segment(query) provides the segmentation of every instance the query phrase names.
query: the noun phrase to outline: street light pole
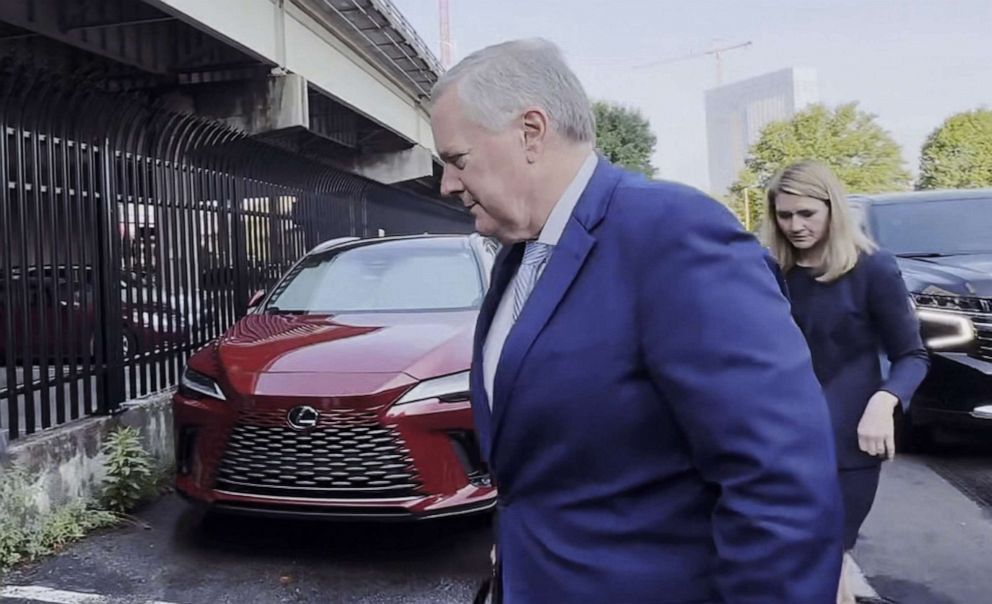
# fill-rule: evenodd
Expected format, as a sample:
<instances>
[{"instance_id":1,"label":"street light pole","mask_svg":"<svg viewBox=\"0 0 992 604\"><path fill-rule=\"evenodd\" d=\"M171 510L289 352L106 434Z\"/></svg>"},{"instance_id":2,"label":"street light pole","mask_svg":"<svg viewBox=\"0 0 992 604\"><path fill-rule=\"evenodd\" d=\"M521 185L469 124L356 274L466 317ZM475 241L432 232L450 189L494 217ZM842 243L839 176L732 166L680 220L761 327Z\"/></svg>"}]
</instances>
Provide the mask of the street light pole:
<instances>
[{"instance_id":1,"label":"street light pole","mask_svg":"<svg viewBox=\"0 0 992 604\"><path fill-rule=\"evenodd\" d=\"M440 40L441 62L443 68L446 69L450 68L451 64L452 47L450 31L449 0L439 0L438 6L439 10L440 28Z\"/></svg>"},{"instance_id":2,"label":"street light pole","mask_svg":"<svg viewBox=\"0 0 992 604\"><path fill-rule=\"evenodd\" d=\"M744 212L745 214L744 219L745 229L750 232L751 230L751 217L749 195L749 188L745 187L743 190L744 196Z\"/></svg>"}]
</instances>

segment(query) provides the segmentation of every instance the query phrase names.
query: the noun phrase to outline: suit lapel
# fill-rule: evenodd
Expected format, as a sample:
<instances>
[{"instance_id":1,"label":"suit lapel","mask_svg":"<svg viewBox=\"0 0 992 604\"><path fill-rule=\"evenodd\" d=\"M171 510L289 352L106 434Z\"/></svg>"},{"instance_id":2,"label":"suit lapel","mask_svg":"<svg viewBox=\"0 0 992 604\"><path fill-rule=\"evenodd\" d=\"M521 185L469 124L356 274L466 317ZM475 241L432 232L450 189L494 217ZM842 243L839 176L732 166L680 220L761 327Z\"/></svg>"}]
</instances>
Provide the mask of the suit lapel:
<instances>
[{"instance_id":1,"label":"suit lapel","mask_svg":"<svg viewBox=\"0 0 992 604\"><path fill-rule=\"evenodd\" d=\"M575 208L549 261L516 322L508 334L495 375L491 423L492 443L498 442L499 431L513 392L513 388L527 354L579 274L596 242L595 237L590 232L603 217L613 191L622 173L603 159L599 164ZM519 248L514 273L522 253L523 244L514 247Z\"/></svg>"},{"instance_id":2,"label":"suit lapel","mask_svg":"<svg viewBox=\"0 0 992 604\"><path fill-rule=\"evenodd\" d=\"M502 248L494 263L494 269L490 287L485 297L477 320L474 338L473 355L470 377L471 381L471 401L476 424L481 433L479 439L484 458L489 460L491 440L491 409L485 387L483 365L483 349L498 306L521 260L524 246L520 245Z\"/></svg>"}]
</instances>

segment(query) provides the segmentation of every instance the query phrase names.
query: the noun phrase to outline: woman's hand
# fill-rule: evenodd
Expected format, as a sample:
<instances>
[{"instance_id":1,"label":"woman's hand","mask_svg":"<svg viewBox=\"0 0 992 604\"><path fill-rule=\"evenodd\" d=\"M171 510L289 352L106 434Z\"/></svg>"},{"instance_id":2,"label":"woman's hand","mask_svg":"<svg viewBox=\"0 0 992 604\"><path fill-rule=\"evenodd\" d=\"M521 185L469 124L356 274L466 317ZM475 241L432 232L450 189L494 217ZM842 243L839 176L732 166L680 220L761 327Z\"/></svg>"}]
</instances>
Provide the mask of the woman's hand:
<instances>
[{"instance_id":1,"label":"woman's hand","mask_svg":"<svg viewBox=\"0 0 992 604\"><path fill-rule=\"evenodd\" d=\"M895 455L894 430L894 421L893 416L895 407L899 404L899 399L894 395L885 391L879 391L874 394L869 401L857 429L860 450L874 456L884 456L888 459L893 459Z\"/></svg>"}]
</instances>

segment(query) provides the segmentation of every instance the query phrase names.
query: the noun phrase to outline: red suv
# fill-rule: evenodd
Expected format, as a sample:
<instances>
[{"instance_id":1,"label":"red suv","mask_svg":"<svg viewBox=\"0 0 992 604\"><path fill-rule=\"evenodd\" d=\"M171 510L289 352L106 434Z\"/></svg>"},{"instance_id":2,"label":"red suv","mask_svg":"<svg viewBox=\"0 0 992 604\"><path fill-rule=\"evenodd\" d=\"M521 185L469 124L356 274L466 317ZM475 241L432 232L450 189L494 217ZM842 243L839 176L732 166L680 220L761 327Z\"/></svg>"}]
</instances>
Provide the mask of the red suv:
<instances>
[{"instance_id":1,"label":"red suv","mask_svg":"<svg viewBox=\"0 0 992 604\"><path fill-rule=\"evenodd\" d=\"M269 293L254 297L250 312L221 337L192 356L173 399L178 491L189 499L227 512L344 518L416 519L482 511L495 506L495 492L479 455L468 398L468 376L475 319L485 291L496 246L476 235L334 240L317 247L296 264Z\"/></svg>"},{"instance_id":2,"label":"red suv","mask_svg":"<svg viewBox=\"0 0 992 604\"><path fill-rule=\"evenodd\" d=\"M6 358L13 362L37 363L45 355L49 361L70 362L94 357L96 334L103 326L95 294L100 276L92 265L45 265L25 268L16 267L7 275L0 274L0 318L11 315L12 332L7 334L5 321L0 320L0 361ZM174 347L183 344L185 333L208 316L205 310L197 306L195 299L176 295L158 296L154 283L126 271L120 281L121 309L121 346L125 359L166 347ZM11 350L7 349L8 336L12 343Z\"/></svg>"}]
</instances>

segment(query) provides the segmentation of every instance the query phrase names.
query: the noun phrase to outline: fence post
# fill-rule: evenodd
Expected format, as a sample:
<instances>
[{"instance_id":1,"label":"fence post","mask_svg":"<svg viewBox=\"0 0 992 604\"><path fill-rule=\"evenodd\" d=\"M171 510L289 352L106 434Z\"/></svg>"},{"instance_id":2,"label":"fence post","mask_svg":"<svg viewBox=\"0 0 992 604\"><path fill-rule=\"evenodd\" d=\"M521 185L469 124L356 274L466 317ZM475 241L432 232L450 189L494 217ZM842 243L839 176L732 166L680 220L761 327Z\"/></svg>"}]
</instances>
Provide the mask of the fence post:
<instances>
[{"instance_id":1,"label":"fence post","mask_svg":"<svg viewBox=\"0 0 992 604\"><path fill-rule=\"evenodd\" d=\"M235 317L239 318L245 315L247 311L247 304L250 294L247 290L249 282L246 238L243 200L245 196L245 182L243 177L237 177L234 183L234 195L231 204L233 256L234 273L235 305Z\"/></svg>"},{"instance_id":2,"label":"fence post","mask_svg":"<svg viewBox=\"0 0 992 604\"><path fill-rule=\"evenodd\" d=\"M103 340L104 361L98 386L97 414L113 414L125 399L125 385L122 312L121 295L121 260L120 219L117 201L117 189L114 168L116 150L111 148L109 137L103 137L101 150L99 199L92 199L99 209L98 234L98 266L94 267L100 283L102 303L98 308L98 335Z\"/></svg>"}]
</instances>

